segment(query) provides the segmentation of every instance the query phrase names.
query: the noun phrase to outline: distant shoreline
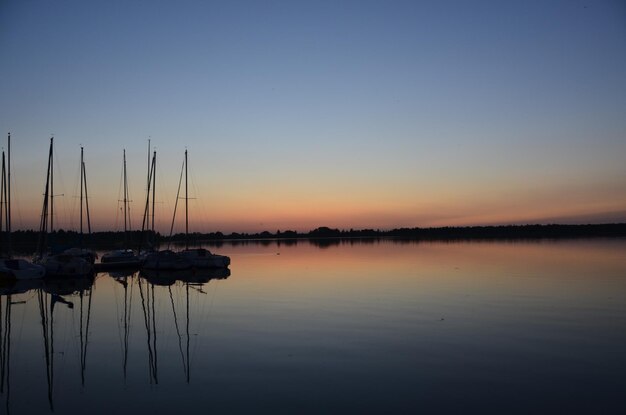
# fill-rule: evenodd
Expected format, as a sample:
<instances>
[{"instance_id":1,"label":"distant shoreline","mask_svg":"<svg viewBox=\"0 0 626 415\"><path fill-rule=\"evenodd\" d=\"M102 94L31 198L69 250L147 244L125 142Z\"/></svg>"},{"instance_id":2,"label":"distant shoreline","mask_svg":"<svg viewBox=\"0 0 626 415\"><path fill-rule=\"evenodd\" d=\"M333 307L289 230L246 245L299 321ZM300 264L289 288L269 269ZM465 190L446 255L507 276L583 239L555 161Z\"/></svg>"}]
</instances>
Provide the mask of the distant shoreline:
<instances>
[{"instance_id":1,"label":"distant shoreline","mask_svg":"<svg viewBox=\"0 0 626 415\"><path fill-rule=\"evenodd\" d=\"M220 245L227 242L235 243L241 241L292 241L303 240L322 241L321 245L326 245L325 241L333 240L376 239L385 239L401 241L451 241L474 240L515 240L603 238L626 237L626 223L603 224L565 225L558 224L534 225L470 226L466 227L404 228L389 230L361 229L340 230L327 227L320 227L308 232L285 231L252 233L233 233L226 235L220 232L188 234L189 245L207 244L212 245ZM149 232L133 231L128 233L107 231L82 235L83 246L92 248L107 249L128 247L136 250L141 246L146 247L146 240L155 241L163 248L164 243L178 246L185 241L185 234L175 234L171 238ZM38 231L28 230L11 232L11 244L15 252L35 252L40 235ZM61 248L80 245L80 238L79 232L59 230L47 236L49 244ZM8 236L5 232L0 238L3 248L7 246Z\"/></svg>"}]
</instances>

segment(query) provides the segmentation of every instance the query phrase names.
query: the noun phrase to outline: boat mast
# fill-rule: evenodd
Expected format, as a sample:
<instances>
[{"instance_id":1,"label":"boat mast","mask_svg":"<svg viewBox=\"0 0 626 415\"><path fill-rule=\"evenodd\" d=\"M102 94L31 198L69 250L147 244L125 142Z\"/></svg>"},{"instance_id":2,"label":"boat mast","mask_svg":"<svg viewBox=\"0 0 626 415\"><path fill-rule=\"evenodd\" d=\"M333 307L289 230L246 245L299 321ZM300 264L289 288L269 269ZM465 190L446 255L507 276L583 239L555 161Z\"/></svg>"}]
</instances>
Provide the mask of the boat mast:
<instances>
[{"instance_id":1,"label":"boat mast","mask_svg":"<svg viewBox=\"0 0 626 415\"><path fill-rule=\"evenodd\" d=\"M146 231L150 224L149 220L149 216L150 210L149 211L150 202L151 180L152 176L151 167L151 163L148 164L147 187L146 196L142 221L139 247L138 252L140 252L143 244L144 238L144 231ZM147 243L149 246L149 237Z\"/></svg>"},{"instance_id":2,"label":"boat mast","mask_svg":"<svg viewBox=\"0 0 626 415\"><path fill-rule=\"evenodd\" d=\"M49 199L50 179L52 156L52 152L53 140L51 137L50 145L48 162L44 196L41 218L40 227L40 233L38 251L39 256L43 258L44 250L45 250L47 233Z\"/></svg>"},{"instance_id":3,"label":"boat mast","mask_svg":"<svg viewBox=\"0 0 626 415\"><path fill-rule=\"evenodd\" d=\"M53 222L54 216L53 212L54 204L54 199L53 176L53 141L54 137L51 137L51 141L49 157L49 168L50 190L50 233L52 233L54 229Z\"/></svg>"},{"instance_id":4,"label":"boat mast","mask_svg":"<svg viewBox=\"0 0 626 415\"><path fill-rule=\"evenodd\" d=\"M44 251L46 248L46 237L48 233L48 199L50 187L50 172L52 157L52 137L50 140L50 149L48 153L48 170L46 170L46 185L43 198L43 206L41 209L41 221L39 225L39 241L37 249L39 257L42 258Z\"/></svg>"},{"instance_id":5,"label":"boat mast","mask_svg":"<svg viewBox=\"0 0 626 415\"><path fill-rule=\"evenodd\" d=\"M156 182L156 152L155 150L153 154L152 167L152 217L151 230L153 234L153 237L155 237L155 241L156 243L155 230L155 204Z\"/></svg>"},{"instance_id":6,"label":"boat mast","mask_svg":"<svg viewBox=\"0 0 626 415\"><path fill-rule=\"evenodd\" d=\"M87 183L86 174L86 170L84 160L81 162L81 166L83 178L84 188L85 208L87 220L87 226L88 234L91 234L90 216L88 200L89 200L88 195ZM82 202L81 204L81 211L82 209ZM81 157L82 155L82 149L81 151Z\"/></svg>"},{"instance_id":7,"label":"boat mast","mask_svg":"<svg viewBox=\"0 0 626 415\"><path fill-rule=\"evenodd\" d=\"M81 152L80 163L80 248L84 247L83 246L83 166L84 168L83 156L84 150L82 146L80 148Z\"/></svg>"},{"instance_id":8,"label":"boat mast","mask_svg":"<svg viewBox=\"0 0 626 415\"><path fill-rule=\"evenodd\" d=\"M170 229L168 245L168 250L170 245L174 227L178 204L180 197L180 192L182 183L183 173L185 171L186 161L186 156L182 164L181 169L177 191L172 220ZM185 236L185 242L187 239L187 230Z\"/></svg>"},{"instance_id":9,"label":"boat mast","mask_svg":"<svg viewBox=\"0 0 626 415\"><path fill-rule=\"evenodd\" d=\"M149 138L148 143L147 163L148 170L147 168L148 175L147 173L147 184L148 194L150 191L151 171L151 158L150 160L151 152L151 141Z\"/></svg>"},{"instance_id":10,"label":"boat mast","mask_svg":"<svg viewBox=\"0 0 626 415\"><path fill-rule=\"evenodd\" d=\"M11 250L12 246L11 241L11 236L12 231L11 220L11 135L9 131L8 136L7 166L8 169L7 174L7 192L8 196L6 200L7 206L7 222L6 224L8 240L7 241L7 253L10 258L11 256Z\"/></svg>"},{"instance_id":11,"label":"boat mast","mask_svg":"<svg viewBox=\"0 0 626 415\"><path fill-rule=\"evenodd\" d=\"M188 169L187 148L185 151L185 209L186 213L185 222L185 243L186 249L189 249L188 236Z\"/></svg>"},{"instance_id":12,"label":"boat mast","mask_svg":"<svg viewBox=\"0 0 626 415\"><path fill-rule=\"evenodd\" d=\"M5 154L3 150L2 155L2 160L0 182L0 243L2 240L3 220L4 220L3 215L7 215L6 204L6 181L5 158ZM8 230L8 224L7 227Z\"/></svg>"},{"instance_id":13,"label":"boat mast","mask_svg":"<svg viewBox=\"0 0 626 415\"><path fill-rule=\"evenodd\" d=\"M123 198L124 210L124 226L125 238L126 246L128 246L127 211L127 196L128 190L127 185L126 162L125 148L123 151L123 180L124 194Z\"/></svg>"},{"instance_id":14,"label":"boat mast","mask_svg":"<svg viewBox=\"0 0 626 415\"><path fill-rule=\"evenodd\" d=\"M88 234L91 234L90 220L88 200L87 182L86 177L86 172L84 158L84 148L85 147L81 146L80 171L80 248L83 249L83 200L84 200L87 223Z\"/></svg>"}]
</instances>

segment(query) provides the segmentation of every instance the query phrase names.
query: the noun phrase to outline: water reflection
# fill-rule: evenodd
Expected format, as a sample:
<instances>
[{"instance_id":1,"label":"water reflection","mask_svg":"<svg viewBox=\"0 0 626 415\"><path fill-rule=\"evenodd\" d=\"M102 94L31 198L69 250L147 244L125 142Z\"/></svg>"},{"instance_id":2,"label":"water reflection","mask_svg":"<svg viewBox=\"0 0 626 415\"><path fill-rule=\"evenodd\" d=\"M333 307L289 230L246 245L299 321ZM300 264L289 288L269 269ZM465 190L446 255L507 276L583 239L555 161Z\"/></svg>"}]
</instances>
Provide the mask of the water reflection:
<instances>
[{"instance_id":1,"label":"water reflection","mask_svg":"<svg viewBox=\"0 0 626 415\"><path fill-rule=\"evenodd\" d=\"M54 321L55 307L64 306L71 310L75 309L73 298L78 300L80 355L80 370L81 386L85 385L85 376L91 307L92 289L95 277L64 279L52 279L20 280L10 281L0 288L0 310L2 306L2 301L5 301L4 316L0 329L0 336L2 340L0 368L2 394L6 383L6 408L8 413L10 409L10 373L11 351L12 309L14 305L25 305L27 300L13 300L17 296L31 294L30 299L36 296L40 320L44 355L48 402L50 410L54 410L54 380L55 354Z\"/></svg>"},{"instance_id":2,"label":"water reflection","mask_svg":"<svg viewBox=\"0 0 626 415\"><path fill-rule=\"evenodd\" d=\"M5 395L5 404L6 412L9 413L10 405L10 364L11 342L11 311L13 302L12 295L9 294L5 296L0 296L0 394Z\"/></svg>"},{"instance_id":3,"label":"water reflection","mask_svg":"<svg viewBox=\"0 0 626 415\"><path fill-rule=\"evenodd\" d=\"M232 257L232 275L211 273L102 273L92 280L13 284L0 289L0 367L3 410L16 414L35 413L142 413L214 412L243 413L347 413L478 412L482 413L623 412L623 374L626 369L626 240L593 240L510 243L396 243L381 241L347 241L321 248L314 242L224 245L222 251Z\"/></svg>"},{"instance_id":4,"label":"water reflection","mask_svg":"<svg viewBox=\"0 0 626 415\"><path fill-rule=\"evenodd\" d=\"M123 304L123 313L122 322L123 332L122 339L123 361L122 365L124 381L126 383L127 375L128 358L131 316L132 307L131 309L134 282L133 284L135 272L129 272L119 271L109 273L110 277L116 282L120 284L123 288L124 293ZM129 288L129 281L130 283L130 291Z\"/></svg>"},{"instance_id":5,"label":"water reflection","mask_svg":"<svg viewBox=\"0 0 626 415\"><path fill-rule=\"evenodd\" d=\"M124 384L127 380L131 333L134 292L139 291L141 308L141 319L145 328L149 383L159 384L157 333L164 331L158 327L156 305L163 296L158 290L166 290L173 319L185 382L191 382L190 348L191 344L190 323L190 291L206 296L205 286L213 279L223 280L231 276L228 269L212 270L144 273L132 272L113 272L85 278L67 279L51 279L4 281L0 289L0 392L4 397L6 413L11 412L11 354L13 323L12 311L15 306L27 307L31 312L36 302L40 329L40 343L43 349L43 358L41 362L45 367L46 392L49 411L56 411L55 363L60 359L67 363L67 343L62 350L55 349L58 335L55 331L60 328L66 341L68 332L77 334L79 376L81 388L85 388L90 342L90 328L95 281L111 281L122 286L123 292L121 327L122 335L122 371ZM36 321L21 321L32 329ZM62 323L55 319L60 313L65 313ZM18 376L23 383L30 382L22 376ZM68 312L72 321L68 325ZM32 350L34 344L30 343L28 348Z\"/></svg>"}]
</instances>

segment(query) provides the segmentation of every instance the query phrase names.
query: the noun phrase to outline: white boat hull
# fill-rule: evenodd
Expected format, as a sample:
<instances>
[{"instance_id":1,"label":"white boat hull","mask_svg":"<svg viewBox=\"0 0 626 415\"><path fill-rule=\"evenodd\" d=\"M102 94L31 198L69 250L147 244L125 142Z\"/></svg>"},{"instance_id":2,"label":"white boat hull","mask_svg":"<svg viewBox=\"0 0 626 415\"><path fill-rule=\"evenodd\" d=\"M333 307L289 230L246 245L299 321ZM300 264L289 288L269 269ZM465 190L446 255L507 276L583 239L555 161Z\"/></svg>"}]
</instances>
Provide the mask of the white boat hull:
<instances>
[{"instance_id":1,"label":"white boat hull","mask_svg":"<svg viewBox=\"0 0 626 415\"><path fill-rule=\"evenodd\" d=\"M190 249L181 251L178 255L190 261L194 268L225 268L229 266L230 262L230 258L227 256L215 254L212 253L208 250L202 248Z\"/></svg>"},{"instance_id":2,"label":"white boat hull","mask_svg":"<svg viewBox=\"0 0 626 415\"><path fill-rule=\"evenodd\" d=\"M28 261L21 259L0 259L0 274L8 278L19 280L23 280L43 278L46 272L45 268L42 265L34 264Z\"/></svg>"},{"instance_id":3,"label":"white boat hull","mask_svg":"<svg viewBox=\"0 0 626 415\"><path fill-rule=\"evenodd\" d=\"M85 276L93 273L93 265L83 258L74 256L61 254L62 255L57 255L46 257L42 260L42 265L44 265L46 270L46 276L70 277L73 276Z\"/></svg>"},{"instance_id":4,"label":"white boat hull","mask_svg":"<svg viewBox=\"0 0 626 415\"><path fill-rule=\"evenodd\" d=\"M192 268L192 262L171 251L166 250L157 252L147 255L143 264L143 269L154 270L184 270Z\"/></svg>"}]
</instances>

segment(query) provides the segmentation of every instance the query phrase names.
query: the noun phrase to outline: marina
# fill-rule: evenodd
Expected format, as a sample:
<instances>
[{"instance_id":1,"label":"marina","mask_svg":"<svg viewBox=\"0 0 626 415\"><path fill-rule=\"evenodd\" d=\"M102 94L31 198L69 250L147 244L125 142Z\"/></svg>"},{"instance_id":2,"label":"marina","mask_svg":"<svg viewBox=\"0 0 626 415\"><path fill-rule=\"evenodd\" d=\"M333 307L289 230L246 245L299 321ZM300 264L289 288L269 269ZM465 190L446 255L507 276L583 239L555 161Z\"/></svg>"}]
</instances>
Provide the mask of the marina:
<instances>
[{"instance_id":1,"label":"marina","mask_svg":"<svg viewBox=\"0 0 626 415\"><path fill-rule=\"evenodd\" d=\"M626 20L625 0L582 1L285 1L127 1L32 0L0 2L0 415L321 414L487 414L626 414Z\"/></svg>"}]
</instances>

